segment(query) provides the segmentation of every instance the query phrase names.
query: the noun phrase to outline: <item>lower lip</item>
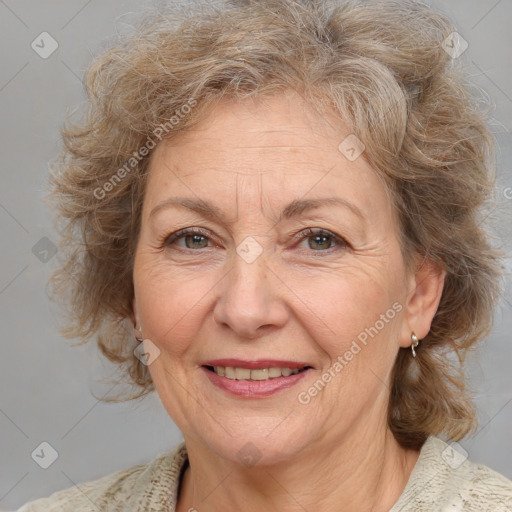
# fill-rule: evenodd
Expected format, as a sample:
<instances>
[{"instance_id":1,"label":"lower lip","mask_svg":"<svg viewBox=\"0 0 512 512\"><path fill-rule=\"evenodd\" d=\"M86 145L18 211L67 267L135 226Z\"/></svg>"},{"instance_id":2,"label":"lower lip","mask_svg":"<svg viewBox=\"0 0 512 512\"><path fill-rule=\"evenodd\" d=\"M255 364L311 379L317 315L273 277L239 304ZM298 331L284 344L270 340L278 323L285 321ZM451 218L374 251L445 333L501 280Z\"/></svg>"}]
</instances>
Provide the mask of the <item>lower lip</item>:
<instances>
[{"instance_id":1,"label":"lower lip","mask_svg":"<svg viewBox=\"0 0 512 512\"><path fill-rule=\"evenodd\" d=\"M225 391L235 396L247 398L258 398L271 396L273 394L293 386L303 379L310 369L304 370L296 374L286 377L282 376L261 381L241 380L230 379L219 375L214 372L209 370L205 367L201 367L212 384Z\"/></svg>"}]
</instances>

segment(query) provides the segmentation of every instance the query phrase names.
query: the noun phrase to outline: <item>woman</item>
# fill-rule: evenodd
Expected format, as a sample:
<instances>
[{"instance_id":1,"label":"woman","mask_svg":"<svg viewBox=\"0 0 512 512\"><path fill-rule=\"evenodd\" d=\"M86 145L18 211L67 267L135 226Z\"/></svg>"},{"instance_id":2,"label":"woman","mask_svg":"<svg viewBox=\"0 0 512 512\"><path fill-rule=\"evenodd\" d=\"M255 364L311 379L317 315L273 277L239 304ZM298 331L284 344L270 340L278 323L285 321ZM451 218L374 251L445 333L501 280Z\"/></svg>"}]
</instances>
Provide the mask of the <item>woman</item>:
<instances>
[{"instance_id":1,"label":"woman","mask_svg":"<svg viewBox=\"0 0 512 512\"><path fill-rule=\"evenodd\" d=\"M147 18L136 33L93 62L86 79L91 108L83 125L64 129L65 153L51 179L68 260L54 277L55 290L71 307L75 319L66 334L88 339L96 335L103 354L124 366L142 396L155 388L166 410L182 432L185 442L155 460L25 505L21 511L76 510L178 511L257 510L361 511L512 510L512 482L488 468L468 461L452 443L475 431L475 416L457 360L490 330L501 267L478 216L492 189L492 141L483 116L474 106L444 41L455 31L447 19L420 3L383 1L335 3L267 0L200 5Z\"/></svg>"}]
</instances>

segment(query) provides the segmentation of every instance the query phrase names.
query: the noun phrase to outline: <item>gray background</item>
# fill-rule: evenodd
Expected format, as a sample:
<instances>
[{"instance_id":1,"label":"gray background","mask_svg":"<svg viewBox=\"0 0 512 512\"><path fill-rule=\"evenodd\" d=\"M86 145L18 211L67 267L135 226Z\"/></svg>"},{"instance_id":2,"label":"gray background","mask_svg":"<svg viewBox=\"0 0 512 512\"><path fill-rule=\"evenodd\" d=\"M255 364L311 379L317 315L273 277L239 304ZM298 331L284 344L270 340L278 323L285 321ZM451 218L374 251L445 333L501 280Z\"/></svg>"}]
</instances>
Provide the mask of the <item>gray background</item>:
<instances>
[{"instance_id":1,"label":"gray background","mask_svg":"<svg viewBox=\"0 0 512 512\"><path fill-rule=\"evenodd\" d=\"M0 34L2 51L0 72L1 170L0 212L2 264L0 268L0 304L2 343L0 398L1 466L0 489L0 510L12 510L27 501L150 459L181 441L181 436L154 394L142 401L119 404L104 404L95 397L115 394L120 389L114 386L115 368L100 358L93 344L75 347L60 337L57 330L59 311L47 298L45 286L55 260L51 258L52 240L56 241L49 212L42 202L43 188L47 178L48 161L56 154L59 143L59 128L66 114L83 101L82 75L93 56L100 53L106 39L132 21L133 14L156 2L80 0L0 0ZM432 3L455 20L458 31L470 46L463 56L474 82L486 91L495 106L492 124L498 143L498 207L494 213L499 220L498 243L510 250L510 213L512 205L512 140L510 132L512 116L511 1L444 0ZM476 389L481 427L475 437L461 443L472 459L490 466L512 479L512 390L510 333L512 328L511 309L511 280L507 277L504 297L498 311L494 330L470 364L471 385ZM49 58L43 60L31 47L31 43L43 31L49 32L60 46ZM41 469L30 455L44 440L58 451L58 459L47 469Z\"/></svg>"}]
</instances>

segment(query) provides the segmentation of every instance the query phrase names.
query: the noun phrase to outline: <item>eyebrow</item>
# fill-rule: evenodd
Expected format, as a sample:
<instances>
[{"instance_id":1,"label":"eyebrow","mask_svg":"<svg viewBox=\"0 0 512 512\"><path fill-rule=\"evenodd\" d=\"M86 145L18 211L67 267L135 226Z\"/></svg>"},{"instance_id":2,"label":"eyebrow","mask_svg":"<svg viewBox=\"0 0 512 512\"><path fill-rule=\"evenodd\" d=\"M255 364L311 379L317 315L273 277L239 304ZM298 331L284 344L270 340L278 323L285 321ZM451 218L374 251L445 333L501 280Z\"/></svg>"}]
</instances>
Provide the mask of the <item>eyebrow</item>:
<instances>
[{"instance_id":1,"label":"eyebrow","mask_svg":"<svg viewBox=\"0 0 512 512\"><path fill-rule=\"evenodd\" d=\"M341 206L347 208L363 220L366 218L357 206L342 198L336 197L326 197L328 198L304 199L300 199L294 200L286 205L279 217L279 221L292 219L301 215L308 211L324 206ZM224 218L222 211L216 206L206 200L184 197L167 198L155 206L148 216L151 217L161 210L172 207L184 208L193 211L206 218L222 222Z\"/></svg>"}]
</instances>

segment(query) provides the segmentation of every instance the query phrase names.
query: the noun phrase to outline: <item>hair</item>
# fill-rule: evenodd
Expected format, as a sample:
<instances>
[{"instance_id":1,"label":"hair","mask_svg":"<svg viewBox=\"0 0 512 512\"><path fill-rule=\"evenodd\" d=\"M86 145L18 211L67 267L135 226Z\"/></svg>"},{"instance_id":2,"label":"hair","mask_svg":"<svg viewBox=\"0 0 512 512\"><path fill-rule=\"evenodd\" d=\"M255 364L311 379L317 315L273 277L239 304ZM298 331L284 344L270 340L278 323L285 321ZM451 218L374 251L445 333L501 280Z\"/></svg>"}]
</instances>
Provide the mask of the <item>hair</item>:
<instances>
[{"instance_id":1,"label":"hair","mask_svg":"<svg viewBox=\"0 0 512 512\"><path fill-rule=\"evenodd\" d=\"M400 349L393 370L387 424L401 446L419 448L428 435L442 435L458 441L476 428L476 417L461 365L466 351L489 333L500 288L500 253L491 246L483 215L494 190L494 145L482 99L474 96L458 59L448 55L443 42L456 29L444 15L412 0L331 1L281 0L227 1L188 2L149 13L130 34L121 37L90 65L85 77L88 111L78 123L67 122L62 131L63 149L52 168L50 190L57 212L61 265L51 278L53 294L65 303L70 315L62 334L85 341L95 337L104 356L118 364L138 392L127 398L141 397L155 388L147 367L135 359L132 318L133 264L151 148L165 138L172 138L198 123L208 110L224 97L238 102L248 98L270 96L290 88L303 96L310 104L336 112L365 145L364 156L384 180L399 220L401 249L408 269L415 256L428 260L446 272L444 290L428 335L423 340L415 360L408 349Z\"/></svg>"}]
</instances>

